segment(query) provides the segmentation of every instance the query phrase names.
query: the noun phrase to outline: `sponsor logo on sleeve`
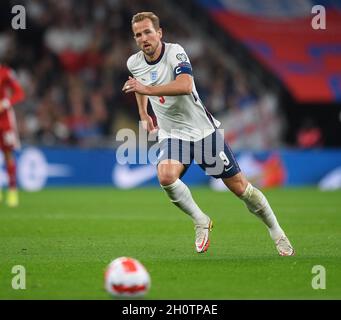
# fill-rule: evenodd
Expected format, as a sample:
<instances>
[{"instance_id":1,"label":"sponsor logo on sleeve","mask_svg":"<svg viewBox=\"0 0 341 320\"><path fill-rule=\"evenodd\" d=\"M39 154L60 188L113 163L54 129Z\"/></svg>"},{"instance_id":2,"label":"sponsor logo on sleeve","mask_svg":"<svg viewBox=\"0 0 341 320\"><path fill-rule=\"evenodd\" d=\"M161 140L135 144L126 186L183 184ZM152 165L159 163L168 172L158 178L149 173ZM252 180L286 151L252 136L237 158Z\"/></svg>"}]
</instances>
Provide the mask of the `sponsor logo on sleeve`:
<instances>
[{"instance_id":1,"label":"sponsor logo on sleeve","mask_svg":"<svg viewBox=\"0 0 341 320\"><path fill-rule=\"evenodd\" d=\"M176 56L177 59L182 62L186 62L187 60L187 56L183 53L178 53Z\"/></svg>"}]
</instances>

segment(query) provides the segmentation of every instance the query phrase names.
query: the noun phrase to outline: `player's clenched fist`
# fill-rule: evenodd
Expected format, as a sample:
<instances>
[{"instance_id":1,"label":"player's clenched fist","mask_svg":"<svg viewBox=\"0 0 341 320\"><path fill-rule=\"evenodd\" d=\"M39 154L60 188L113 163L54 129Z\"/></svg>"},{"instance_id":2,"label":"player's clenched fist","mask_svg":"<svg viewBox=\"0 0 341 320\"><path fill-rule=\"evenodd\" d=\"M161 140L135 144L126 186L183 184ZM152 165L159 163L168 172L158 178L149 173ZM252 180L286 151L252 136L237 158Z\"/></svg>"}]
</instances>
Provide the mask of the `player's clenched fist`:
<instances>
[{"instance_id":1,"label":"player's clenched fist","mask_svg":"<svg viewBox=\"0 0 341 320\"><path fill-rule=\"evenodd\" d=\"M151 133L154 133L158 131L158 126L155 126L152 118L148 115L141 117L142 125L144 129Z\"/></svg>"}]
</instances>

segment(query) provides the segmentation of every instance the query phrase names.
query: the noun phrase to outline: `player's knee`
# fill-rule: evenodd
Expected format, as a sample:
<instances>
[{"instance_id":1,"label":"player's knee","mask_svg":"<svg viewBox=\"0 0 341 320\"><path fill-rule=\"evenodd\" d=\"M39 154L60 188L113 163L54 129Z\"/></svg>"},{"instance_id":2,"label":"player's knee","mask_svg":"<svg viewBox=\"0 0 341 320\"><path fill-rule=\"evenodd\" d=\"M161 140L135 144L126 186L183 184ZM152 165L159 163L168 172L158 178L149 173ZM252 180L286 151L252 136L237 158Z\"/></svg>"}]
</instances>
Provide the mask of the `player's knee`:
<instances>
[{"instance_id":1,"label":"player's knee","mask_svg":"<svg viewBox=\"0 0 341 320\"><path fill-rule=\"evenodd\" d=\"M165 168L163 169L159 169L158 172L158 179L160 184L164 186L169 185L173 183L178 179L178 175L172 170L165 170Z\"/></svg>"},{"instance_id":2,"label":"player's knee","mask_svg":"<svg viewBox=\"0 0 341 320\"><path fill-rule=\"evenodd\" d=\"M159 183L163 186L166 186L171 184L175 182L176 181L178 177L176 175L169 173L158 174Z\"/></svg>"}]
</instances>

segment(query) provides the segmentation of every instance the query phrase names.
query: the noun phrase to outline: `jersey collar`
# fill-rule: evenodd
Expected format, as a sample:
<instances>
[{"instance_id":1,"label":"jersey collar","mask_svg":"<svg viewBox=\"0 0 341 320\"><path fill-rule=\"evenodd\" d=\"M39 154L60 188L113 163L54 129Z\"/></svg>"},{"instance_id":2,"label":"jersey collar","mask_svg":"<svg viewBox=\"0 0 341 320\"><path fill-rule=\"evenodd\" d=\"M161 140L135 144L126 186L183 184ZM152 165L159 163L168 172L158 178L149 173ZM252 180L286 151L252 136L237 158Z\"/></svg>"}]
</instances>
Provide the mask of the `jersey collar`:
<instances>
[{"instance_id":1,"label":"jersey collar","mask_svg":"<svg viewBox=\"0 0 341 320\"><path fill-rule=\"evenodd\" d=\"M146 57L144 56L146 63L150 65L154 65L158 63L162 58L164 54L165 50L165 44L166 43L162 42L162 47L160 55L155 61L147 61Z\"/></svg>"}]
</instances>

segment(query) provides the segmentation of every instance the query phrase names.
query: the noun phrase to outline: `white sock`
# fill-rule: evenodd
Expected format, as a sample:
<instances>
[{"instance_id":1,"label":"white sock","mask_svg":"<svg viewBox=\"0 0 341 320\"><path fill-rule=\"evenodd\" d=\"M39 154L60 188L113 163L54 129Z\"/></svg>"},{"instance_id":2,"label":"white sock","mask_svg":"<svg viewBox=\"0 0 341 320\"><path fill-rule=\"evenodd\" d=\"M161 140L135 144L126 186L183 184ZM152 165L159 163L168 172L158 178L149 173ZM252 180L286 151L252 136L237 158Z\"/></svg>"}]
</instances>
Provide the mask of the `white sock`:
<instances>
[{"instance_id":1,"label":"white sock","mask_svg":"<svg viewBox=\"0 0 341 320\"><path fill-rule=\"evenodd\" d=\"M254 214L258 217L265 223L268 228L270 235L273 240L277 240L284 235L284 231L281 228L277 220L275 215L263 193L261 191L254 187L249 183L244 193L239 197L244 201L250 212Z\"/></svg>"},{"instance_id":2,"label":"white sock","mask_svg":"<svg viewBox=\"0 0 341 320\"><path fill-rule=\"evenodd\" d=\"M193 220L194 224L205 224L207 221L207 217L201 210L198 206L193 199L190 191L188 187L178 178L174 183L166 186L160 185L166 192L171 201L184 212L190 216Z\"/></svg>"}]
</instances>

